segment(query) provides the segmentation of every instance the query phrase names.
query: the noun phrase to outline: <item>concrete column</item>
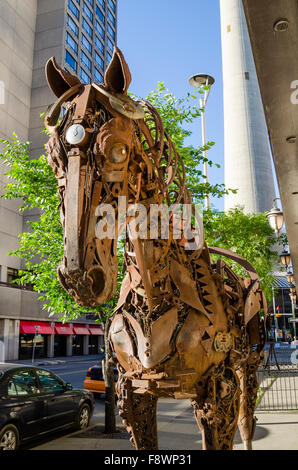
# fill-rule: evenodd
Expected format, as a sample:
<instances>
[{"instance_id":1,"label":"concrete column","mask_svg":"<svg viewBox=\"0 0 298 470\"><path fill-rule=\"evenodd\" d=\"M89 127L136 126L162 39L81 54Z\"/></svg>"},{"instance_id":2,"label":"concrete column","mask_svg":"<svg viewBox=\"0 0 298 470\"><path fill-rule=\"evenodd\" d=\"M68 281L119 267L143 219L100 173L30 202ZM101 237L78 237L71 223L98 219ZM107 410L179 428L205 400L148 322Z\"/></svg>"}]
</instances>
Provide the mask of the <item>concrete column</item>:
<instances>
[{"instance_id":1,"label":"concrete column","mask_svg":"<svg viewBox=\"0 0 298 470\"><path fill-rule=\"evenodd\" d=\"M275 195L275 190L269 145L268 134L255 66L243 8L242 0L220 0L223 73L225 144L225 183L228 188L238 189L238 193L225 196L225 211L239 205L244 206L246 213L255 213L267 211L271 209Z\"/></svg>"},{"instance_id":2,"label":"concrete column","mask_svg":"<svg viewBox=\"0 0 298 470\"><path fill-rule=\"evenodd\" d=\"M89 335L85 335L84 337L83 348L83 355L88 355L89 350L88 345L89 347Z\"/></svg>"},{"instance_id":3,"label":"concrete column","mask_svg":"<svg viewBox=\"0 0 298 470\"><path fill-rule=\"evenodd\" d=\"M6 362L16 360L18 359L19 339L19 321L7 319L2 319L4 320L0 320L0 362Z\"/></svg>"},{"instance_id":4,"label":"concrete column","mask_svg":"<svg viewBox=\"0 0 298 470\"><path fill-rule=\"evenodd\" d=\"M47 350L47 357L54 357L54 339L55 335L54 334L52 335L48 335Z\"/></svg>"},{"instance_id":5,"label":"concrete column","mask_svg":"<svg viewBox=\"0 0 298 470\"><path fill-rule=\"evenodd\" d=\"M7 282L7 266L3 265L1 266L0 275L0 281L3 282Z\"/></svg>"},{"instance_id":6,"label":"concrete column","mask_svg":"<svg viewBox=\"0 0 298 470\"><path fill-rule=\"evenodd\" d=\"M72 349L73 343L73 339L72 335L68 335L66 341L66 356L72 356Z\"/></svg>"}]
</instances>

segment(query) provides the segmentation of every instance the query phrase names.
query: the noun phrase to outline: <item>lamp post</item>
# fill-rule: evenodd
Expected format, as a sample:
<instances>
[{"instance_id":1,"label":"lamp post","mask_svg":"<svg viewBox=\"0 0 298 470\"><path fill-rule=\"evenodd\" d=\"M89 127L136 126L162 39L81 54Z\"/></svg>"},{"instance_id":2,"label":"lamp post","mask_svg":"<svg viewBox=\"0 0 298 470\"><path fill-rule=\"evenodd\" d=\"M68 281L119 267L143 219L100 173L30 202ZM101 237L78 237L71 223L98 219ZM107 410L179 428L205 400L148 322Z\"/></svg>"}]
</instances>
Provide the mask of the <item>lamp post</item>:
<instances>
[{"instance_id":1,"label":"lamp post","mask_svg":"<svg viewBox=\"0 0 298 470\"><path fill-rule=\"evenodd\" d=\"M210 92L210 88L204 91L204 97L200 99L200 107L203 111L201 116L202 128L202 142L204 150L203 149L204 163L204 171L205 181L209 184L208 171L207 152L205 149L206 144L207 146L206 134L205 109ZM189 79L189 84L196 88L202 88L207 86L211 86L215 83L215 79L211 76L206 74L196 74ZM210 209L210 200L209 195L206 195L205 200L205 209Z\"/></svg>"},{"instance_id":2,"label":"lamp post","mask_svg":"<svg viewBox=\"0 0 298 470\"><path fill-rule=\"evenodd\" d=\"M276 314L276 309L275 298L274 287L272 287L273 296L272 301L273 299L273 306L274 320L274 324L275 328L274 329L275 339L276 343L278 341L277 332L278 326L278 322Z\"/></svg>"},{"instance_id":3,"label":"lamp post","mask_svg":"<svg viewBox=\"0 0 298 470\"><path fill-rule=\"evenodd\" d=\"M32 358L32 363L34 363L35 350L36 346L36 338L38 334L39 330L39 326L35 325L35 333L33 341L33 345Z\"/></svg>"},{"instance_id":4,"label":"lamp post","mask_svg":"<svg viewBox=\"0 0 298 470\"><path fill-rule=\"evenodd\" d=\"M294 293L290 293L290 297L292 305L292 316L294 320L293 322L294 336L294 341L296 341L296 331L295 314L295 306L297 298L296 292L292 292Z\"/></svg>"},{"instance_id":5,"label":"lamp post","mask_svg":"<svg viewBox=\"0 0 298 470\"><path fill-rule=\"evenodd\" d=\"M284 222L284 218L283 213L277 206L277 205L276 201L281 198L275 198L273 202L273 207L266 215L267 218L270 226L275 232L276 236L277 239Z\"/></svg>"}]
</instances>

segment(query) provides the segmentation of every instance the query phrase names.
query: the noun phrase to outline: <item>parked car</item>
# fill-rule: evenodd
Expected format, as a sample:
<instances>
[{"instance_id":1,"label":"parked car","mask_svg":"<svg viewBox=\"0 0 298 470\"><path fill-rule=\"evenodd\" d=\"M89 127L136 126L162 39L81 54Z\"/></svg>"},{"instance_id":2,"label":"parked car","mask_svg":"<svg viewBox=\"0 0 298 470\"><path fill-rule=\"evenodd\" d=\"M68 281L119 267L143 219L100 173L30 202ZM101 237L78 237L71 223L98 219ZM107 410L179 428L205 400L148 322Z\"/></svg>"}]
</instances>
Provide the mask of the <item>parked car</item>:
<instances>
[{"instance_id":1,"label":"parked car","mask_svg":"<svg viewBox=\"0 0 298 470\"><path fill-rule=\"evenodd\" d=\"M8 364L0 364L0 450L16 450L20 444L28 440L51 432L69 427L80 429L87 428L94 409L94 398L92 393L86 390L73 389L73 386L46 369L35 367L6 363Z\"/></svg>"},{"instance_id":2,"label":"parked car","mask_svg":"<svg viewBox=\"0 0 298 470\"><path fill-rule=\"evenodd\" d=\"M93 366L92 366L88 369L84 383L84 389L91 391L96 394L105 394L105 385L102 367L100 363ZM114 367L115 382L117 381L118 377L118 371L116 367Z\"/></svg>"}]
</instances>

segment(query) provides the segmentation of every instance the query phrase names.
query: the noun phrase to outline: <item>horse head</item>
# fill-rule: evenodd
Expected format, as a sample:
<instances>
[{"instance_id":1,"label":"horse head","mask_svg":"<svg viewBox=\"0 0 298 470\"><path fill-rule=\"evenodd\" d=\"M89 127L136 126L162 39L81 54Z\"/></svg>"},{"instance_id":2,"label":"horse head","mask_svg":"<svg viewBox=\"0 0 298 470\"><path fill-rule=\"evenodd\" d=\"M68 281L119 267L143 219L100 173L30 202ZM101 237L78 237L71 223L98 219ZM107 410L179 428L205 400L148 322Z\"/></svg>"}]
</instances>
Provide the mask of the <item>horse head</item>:
<instances>
[{"instance_id":1,"label":"horse head","mask_svg":"<svg viewBox=\"0 0 298 470\"><path fill-rule=\"evenodd\" d=\"M97 209L100 204L114 207L117 219L118 209L115 201L119 196L127 194L128 181L127 172L134 145L134 121L144 117L143 107L128 97L127 90L131 80L129 69L120 50L115 46L113 57L104 77L104 83L85 85L75 76L62 69L53 57L46 63L46 75L49 87L57 98L55 104L49 107L45 116L45 126L51 136L47 145L48 161L57 177L60 197L60 215L64 233L64 258L58 270L60 283L79 305L92 306L101 305L114 295L117 283L117 223L115 223L116 232L114 237L96 238L96 227L100 218ZM66 113L58 123L62 105Z\"/></svg>"}]
</instances>

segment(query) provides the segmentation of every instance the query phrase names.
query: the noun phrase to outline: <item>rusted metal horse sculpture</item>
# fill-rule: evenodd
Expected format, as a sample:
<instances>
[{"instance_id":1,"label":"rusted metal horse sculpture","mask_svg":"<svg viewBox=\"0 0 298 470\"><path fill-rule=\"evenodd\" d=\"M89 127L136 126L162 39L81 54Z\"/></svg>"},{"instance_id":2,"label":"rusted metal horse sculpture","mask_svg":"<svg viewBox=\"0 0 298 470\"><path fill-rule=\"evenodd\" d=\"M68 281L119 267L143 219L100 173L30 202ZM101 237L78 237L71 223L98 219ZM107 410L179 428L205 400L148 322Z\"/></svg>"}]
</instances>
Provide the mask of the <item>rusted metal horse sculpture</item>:
<instances>
[{"instance_id":1,"label":"rusted metal horse sculpture","mask_svg":"<svg viewBox=\"0 0 298 470\"><path fill-rule=\"evenodd\" d=\"M157 449L156 405L159 397L189 398L202 433L204 449L232 449L237 423L246 449L250 449L255 427L254 411L257 393L256 371L263 358L265 335L264 323L259 314L261 308L266 313L266 303L255 271L245 260L230 252L205 246L203 228L196 232L196 249L192 249L188 237L174 235L185 222L171 214L167 237L162 237L160 228L155 234L144 238L127 235L125 243L125 259L127 274L122 284L118 305L113 315L109 334L111 344L118 361L119 375L117 390L120 413L137 449ZM106 72L104 84L83 85L78 78L62 70L52 57L46 65L47 82L58 100L46 113L45 124L51 135L47 145L48 157L59 183L61 218L65 236L65 255L58 272L61 284L79 305L98 306L110 299L116 292L118 223L121 215L120 196L126 196L125 210L131 205L141 204L148 210L152 205L191 204L191 198L186 188L183 163L165 130L158 112L148 103L132 101L126 94L131 79L128 67L120 50L116 47L112 60ZM212 265L210 253L223 255L241 264L249 274L246 279L239 278L222 259ZM115 236L98 237L96 231L107 215L109 206L114 209ZM61 122L57 124L62 104L67 109ZM136 212L124 220L124 224L136 220ZM99 204L107 209L104 214L98 210Z\"/></svg>"}]
</instances>

